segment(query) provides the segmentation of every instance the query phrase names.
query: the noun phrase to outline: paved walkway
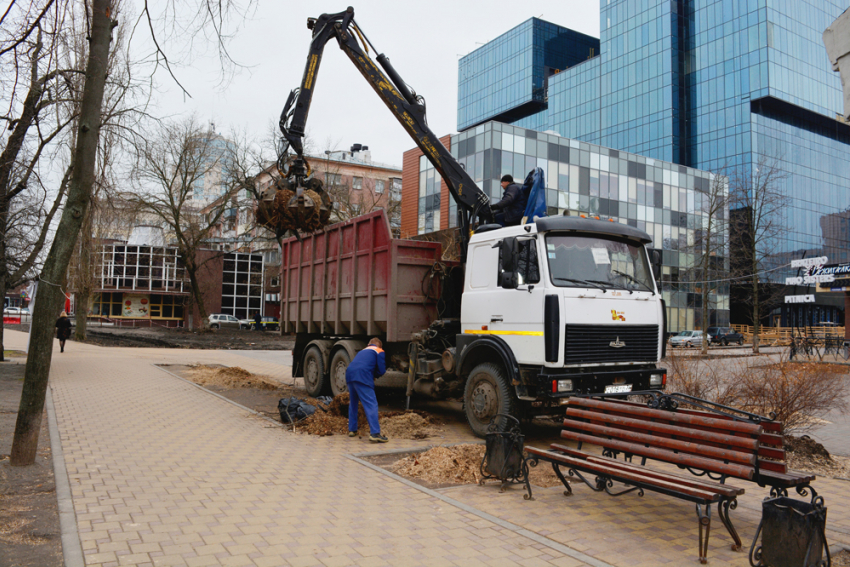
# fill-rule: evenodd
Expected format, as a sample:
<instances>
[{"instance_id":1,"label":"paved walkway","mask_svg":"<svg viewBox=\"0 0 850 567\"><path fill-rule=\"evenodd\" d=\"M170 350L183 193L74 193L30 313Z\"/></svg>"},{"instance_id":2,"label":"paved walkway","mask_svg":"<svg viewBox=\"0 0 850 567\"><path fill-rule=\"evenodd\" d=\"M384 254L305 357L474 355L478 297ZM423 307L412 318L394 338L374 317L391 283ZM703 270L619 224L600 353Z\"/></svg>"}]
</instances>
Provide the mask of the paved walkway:
<instances>
[{"instance_id":1,"label":"paved walkway","mask_svg":"<svg viewBox=\"0 0 850 567\"><path fill-rule=\"evenodd\" d=\"M449 488L438 493L423 491L347 458L349 454L378 449L364 440L335 436L326 438L292 434L155 367L154 363L222 363L291 381L287 369L270 356L254 357L232 352L97 347L70 342L64 355L55 350L51 379L51 391L85 565L289 566L476 565L568 566L579 565L696 565L696 517L690 504L649 493L642 499L633 494L613 499L577 485L573 498L566 500L558 488L535 490L536 501L526 503L516 489L500 495L496 485ZM839 500L848 485L841 480L817 481L830 509L829 543L850 543L850 508ZM733 517L748 549L764 491L750 485ZM729 539L715 515L709 555L711 565L748 565L746 554L729 552ZM22 348L26 338L22 333L6 331L7 348ZM429 441L397 441L381 448L421 447Z\"/></svg>"}]
</instances>

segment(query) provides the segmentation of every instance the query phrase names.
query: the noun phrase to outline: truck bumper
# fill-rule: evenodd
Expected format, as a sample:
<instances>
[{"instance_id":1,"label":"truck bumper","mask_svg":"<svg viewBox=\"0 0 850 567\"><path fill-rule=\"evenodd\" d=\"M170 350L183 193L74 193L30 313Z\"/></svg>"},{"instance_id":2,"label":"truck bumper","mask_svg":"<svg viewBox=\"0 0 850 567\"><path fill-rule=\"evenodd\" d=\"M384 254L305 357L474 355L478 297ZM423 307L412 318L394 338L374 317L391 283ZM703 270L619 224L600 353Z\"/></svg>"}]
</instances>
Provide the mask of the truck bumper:
<instances>
[{"instance_id":1,"label":"truck bumper","mask_svg":"<svg viewBox=\"0 0 850 567\"><path fill-rule=\"evenodd\" d=\"M544 369L538 376L539 383L538 391L541 397L552 399L565 398L580 394L604 394L606 386L617 385L631 385L631 391L663 390L666 384L667 369L654 367L653 368L606 370L587 372L559 372L555 369ZM559 381L570 380L571 390L559 389ZM651 383L651 376L661 377L656 379L656 384Z\"/></svg>"}]
</instances>

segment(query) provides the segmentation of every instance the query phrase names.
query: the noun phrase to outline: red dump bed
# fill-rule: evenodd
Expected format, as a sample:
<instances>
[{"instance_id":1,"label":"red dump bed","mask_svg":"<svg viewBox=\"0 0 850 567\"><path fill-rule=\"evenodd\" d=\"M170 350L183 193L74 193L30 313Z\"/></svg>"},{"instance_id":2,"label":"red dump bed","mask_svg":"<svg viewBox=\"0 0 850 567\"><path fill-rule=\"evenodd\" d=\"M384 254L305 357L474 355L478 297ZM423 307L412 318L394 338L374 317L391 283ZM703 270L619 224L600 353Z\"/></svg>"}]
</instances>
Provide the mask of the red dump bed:
<instances>
[{"instance_id":1,"label":"red dump bed","mask_svg":"<svg viewBox=\"0 0 850 567\"><path fill-rule=\"evenodd\" d=\"M292 238L282 241L281 290L281 325L286 333L314 333L333 336L386 335L386 340L392 342L410 340L411 333L427 328L436 316L436 306L433 300L424 301L423 282L434 263L440 260L443 251L440 243L392 238L387 217L382 209L350 220L329 226L324 231L302 237L302 241Z\"/></svg>"}]
</instances>

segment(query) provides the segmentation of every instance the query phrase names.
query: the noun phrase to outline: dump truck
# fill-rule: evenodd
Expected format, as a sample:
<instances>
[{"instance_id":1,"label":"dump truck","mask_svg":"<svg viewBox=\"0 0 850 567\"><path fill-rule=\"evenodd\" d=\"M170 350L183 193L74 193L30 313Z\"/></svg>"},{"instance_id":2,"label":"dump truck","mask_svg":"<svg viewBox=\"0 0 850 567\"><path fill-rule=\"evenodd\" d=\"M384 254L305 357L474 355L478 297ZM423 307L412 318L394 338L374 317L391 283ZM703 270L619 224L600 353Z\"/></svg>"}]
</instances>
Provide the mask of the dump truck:
<instances>
[{"instance_id":1,"label":"dump truck","mask_svg":"<svg viewBox=\"0 0 850 567\"><path fill-rule=\"evenodd\" d=\"M283 137L294 152L288 170L287 189L310 187L311 180L301 144L323 50L330 38L337 42L441 175L459 209L454 237L459 253L447 256L442 239L393 238L385 212L380 210L282 241L281 292L281 325L283 333L294 333L293 377L303 377L309 395L340 394L346 390L345 371L352 358L374 335L383 339L388 371L375 385L407 389L407 395L462 399L467 419L474 433L483 437L491 426L504 427L507 414L520 418L560 412L570 396L660 390L666 385L666 371L658 365L665 352L666 310L653 276L648 234L636 228L608 220L561 216L526 219L525 224L504 227L494 223L488 198L427 126L424 100L409 88L383 54L370 58L370 42L349 10L308 19L313 38L301 86L290 94L279 122Z\"/></svg>"}]
</instances>

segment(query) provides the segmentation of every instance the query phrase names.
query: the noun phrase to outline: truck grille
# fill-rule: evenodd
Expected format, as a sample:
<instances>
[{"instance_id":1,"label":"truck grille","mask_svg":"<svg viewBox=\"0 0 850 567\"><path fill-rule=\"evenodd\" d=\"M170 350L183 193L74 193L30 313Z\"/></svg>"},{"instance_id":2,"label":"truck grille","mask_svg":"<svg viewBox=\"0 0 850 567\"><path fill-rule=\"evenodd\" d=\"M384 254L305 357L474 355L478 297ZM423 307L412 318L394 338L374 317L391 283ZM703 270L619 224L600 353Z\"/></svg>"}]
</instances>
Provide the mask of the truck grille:
<instances>
[{"instance_id":1,"label":"truck grille","mask_svg":"<svg viewBox=\"0 0 850 567\"><path fill-rule=\"evenodd\" d=\"M659 325L566 325L565 337L565 364L636 362L656 361L659 336ZM625 345L618 348L610 346L612 342Z\"/></svg>"}]
</instances>

